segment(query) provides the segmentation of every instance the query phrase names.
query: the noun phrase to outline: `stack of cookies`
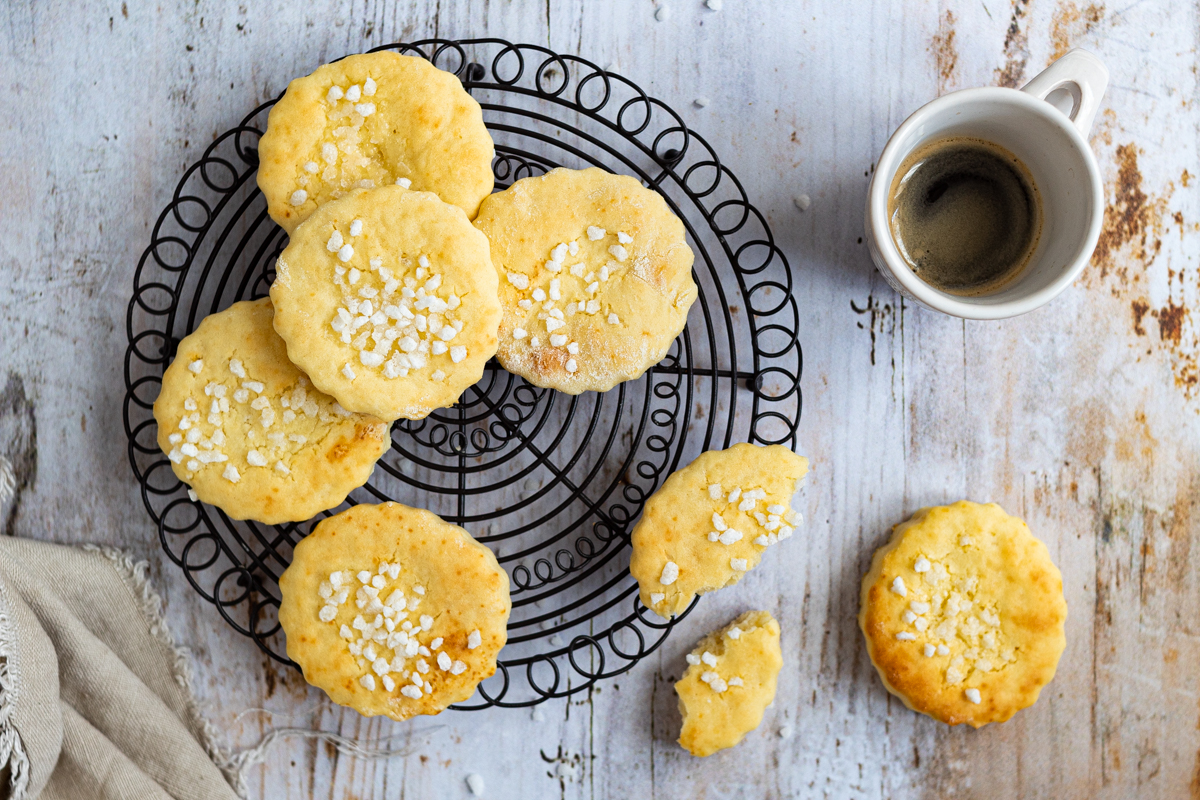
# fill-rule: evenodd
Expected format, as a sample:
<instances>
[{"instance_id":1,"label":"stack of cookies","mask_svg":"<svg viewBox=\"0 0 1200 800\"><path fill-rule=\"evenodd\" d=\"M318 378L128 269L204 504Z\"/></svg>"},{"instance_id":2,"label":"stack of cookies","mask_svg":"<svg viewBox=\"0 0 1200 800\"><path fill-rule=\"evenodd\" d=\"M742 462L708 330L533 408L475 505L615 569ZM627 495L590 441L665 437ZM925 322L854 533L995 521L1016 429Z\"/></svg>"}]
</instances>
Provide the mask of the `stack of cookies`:
<instances>
[{"instance_id":1,"label":"stack of cookies","mask_svg":"<svg viewBox=\"0 0 1200 800\"><path fill-rule=\"evenodd\" d=\"M258 181L272 218L290 234L267 299L238 303L209 317L181 342L154 408L161 446L193 500L215 505L230 517L274 524L303 521L337 506L366 481L390 445L389 424L398 419L417 420L453 403L480 379L490 358L538 386L570 393L605 391L659 363L682 328L697 294L683 225L659 195L632 179L595 169L553 171L492 195L494 146L478 106L455 77L420 58L378 52L345 58L292 82L271 111L259 151ZM495 670L510 607L507 577L492 553L460 529L421 509L388 504L355 508L325 520L296 548L293 563L281 579L280 621L288 636L288 651L314 685L359 711L402 719L464 699ZM450 575L472 574L470 591Z\"/></svg>"}]
</instances>

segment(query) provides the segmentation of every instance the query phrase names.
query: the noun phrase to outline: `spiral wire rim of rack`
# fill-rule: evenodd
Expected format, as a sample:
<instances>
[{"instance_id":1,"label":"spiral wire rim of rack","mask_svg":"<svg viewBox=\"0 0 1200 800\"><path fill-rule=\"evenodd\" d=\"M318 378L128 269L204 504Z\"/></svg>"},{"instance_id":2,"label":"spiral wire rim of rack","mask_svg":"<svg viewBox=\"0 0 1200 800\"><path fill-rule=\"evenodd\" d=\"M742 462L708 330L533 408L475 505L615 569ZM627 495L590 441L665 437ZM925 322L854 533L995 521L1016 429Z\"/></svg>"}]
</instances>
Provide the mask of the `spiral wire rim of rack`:
<instances>
[{"instance_id":1,"label":"spiral wire rim of rack","mask_svg":"<svg viewBox=\"0 0 1200 800\"><path fill-rule=\"evenodd\" d=\"M799 384L802 362L791 272L762 214L750 204L739 181L677 113L624 78L577 57L497 39L429 40L376 47L419 56L455 74L480 103L496 144L497 189L560 165L595 165L634 176L661 194L684 223L696 260L693 270L700 290L690 321L662 363L607 393L573 397L533 386L492 363L454 407L393 426L391 447L373 478L346 503L395 499L390 494L421 492L420 500L451 502L440 514L498 550L510 574L514 611L496 675L481 685L472 701L454 708L519 707L569 695L626 671L661 645L680 617L664 622L642 606L625 561L632 523L655 488L691 454L744 441L795 446L802 401ZM255 182L257 148L271 100L215 140L182 177L138 265L127 316L125 424L130 462L165 552L200 595L274 660L289 664L277 618L279 573L290 563L291 549L319 520L275 526L233 521L217 508L193 502L157 446L152 404L177 344L201 319L238 299L265 296L287 237L269 218ZM527 495L498 508L493 493L520 489ZM750 351L750 369L739 369L738 344ZM497 480L479 482L498 467L508 471ZM484 527L509 518L502 531ZM531 543L527 533L548 531Z\"/></svg>"}]
</instances>

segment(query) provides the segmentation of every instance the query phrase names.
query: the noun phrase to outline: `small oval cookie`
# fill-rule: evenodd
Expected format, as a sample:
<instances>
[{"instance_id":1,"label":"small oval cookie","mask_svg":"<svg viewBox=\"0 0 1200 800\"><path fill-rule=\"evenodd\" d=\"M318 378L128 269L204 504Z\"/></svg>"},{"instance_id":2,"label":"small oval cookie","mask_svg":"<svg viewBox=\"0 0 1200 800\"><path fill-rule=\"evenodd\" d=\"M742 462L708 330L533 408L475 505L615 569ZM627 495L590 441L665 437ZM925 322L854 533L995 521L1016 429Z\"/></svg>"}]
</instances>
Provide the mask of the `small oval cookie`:
<instances>
[{"instance_id":1,"label":"small oval cookie","mask_svg":"<svg viewBox=\"0 0 1200 800\"><path fill-rule=\"evenodd\" d=\"M776 691L777 676L782 666L779 625L768 611L751 611L743 614L727 626L706 636L686 658L689 666L675 686L682 718L682 726L678 743L693 755L703 757L738 744L746 734L759 726L765 709L773 702Z\"/></svg>"},{"instance_id":2,"label":"small oval cookie","mask_svg":"<svg viewBox=\"0 0 1200 800\"><path fill-rule=\"evenodd\" d=\"M682 613L698 595L734 584L759 563L766 548L790 536L803 518L790 507L791 498L808 470L808 460L782 446L739 443L726 450L702 453L694 462L672 474L647 501L643 514L632 533L631 575L639 582L641 602L664 618Z\"/></svg>"},{"instance_id":3,"label":"small oval cookie","mask_svg":"<svg viewBox=\"0 0 1200 800\"><path fill-rule=\"evenodd\" d=\"M333 395L344 408L388 420L424 418L436 408L451 406L466 388L480 380L486 362L495 354L501 313L497 298L497 277L490 265L487 239L472 227L461 209L444 203L431 193L388 187L355 191L318 209L294 234L276 263L276 278L269 292L276 308L275 329L287 344L288 355L321 390Z\"/></svg>"},{"instance_id":4,"label":"small oval cookie","mask_svg":"<svg viewBox=\"0 0 1200 800\"><path fill-rule=\"evenodd\" d=\"M359 505L323 521L295 547L292 563L280 578L281 603L277 617L286 635L288 656L300 666L307 682L325 691L334 702L354 709L366 716L385 715L397 720L439 712L470 697L479 683L495 673L497 654L507 641L506 625L511 608L508 577L488 548L474 540L467 532L427 511L390 502L378 505Z\"/></svg>"},{"instance_id":5,"label":"small oval cookie","mask_svg":"<svg viewBox=\"0 0 1200 800\"><path fill-rule=\"evenodd\" d=\"M418 57L383 51L351 56L321 67L306 77L295 79L269 113L267 130L259 144L258 184L266 199L270 216L290 233L318 207L355 189L395 185L436 193L446 202L459 207L470 217L474 217L483 198L492 191L494 145L483 123L480 106L463 88L457 77Z\"/></svg>"},{"instance_id":6,"label":"small oval cookie","mask_svg":"<svg viewBox=\"0 0 1200 800\"><path fill-rule=\"evenodd\" d=\"M868 653L886 688L910 708L952 725L963 723L976 727L1009 719L1015 712L1036 702L1042 688L1052 679L1065 645L1066 608L1061 577L1045 545L1034 537L1024 522L1005 513L999 505L961 501L952 505L921 509L908 520L894 527L891 540L874 554L871 568L862 581L859 623L865 637Z\"/></svg>"},{"instance_id":7,"label":"small oval cookie","mask_svg":"<svg viewBox=\"0 0 1200 800\"><path fill-rule=\"evenodd\" d=\"M161 391L154 404L159 446L169 457L174 473L204 502L219 507L234 519L251 519L270 524L305 520L342 502L349 492L367 482L378 459L390 449L389 425L375 418L346 411L330 397L318 391L288 359L284 343L273 330L271 300L243 301L204 319L194 332L180 341L175 359L164 374Z\"/></svg>"},{"instance_id":8,"label":"small oval cookie","mask_svg":"<svg viewBox=\"0 0 1200 800\"><path fill-rule=\"evenodd\" d=\"M508 189L485 199L474 223L490 240L492 260L500 277L500 298L504 311L497 356L504 367L537 385L575 394L587 391L607 391L620 382L634 379L662 360L683 328L698 291L691 274L693 254L685 239L684 227L660 195L642 186L636 179L591 168L579 171L559 168L542 176L520 179Z\"/></svg>"}]
</instances>

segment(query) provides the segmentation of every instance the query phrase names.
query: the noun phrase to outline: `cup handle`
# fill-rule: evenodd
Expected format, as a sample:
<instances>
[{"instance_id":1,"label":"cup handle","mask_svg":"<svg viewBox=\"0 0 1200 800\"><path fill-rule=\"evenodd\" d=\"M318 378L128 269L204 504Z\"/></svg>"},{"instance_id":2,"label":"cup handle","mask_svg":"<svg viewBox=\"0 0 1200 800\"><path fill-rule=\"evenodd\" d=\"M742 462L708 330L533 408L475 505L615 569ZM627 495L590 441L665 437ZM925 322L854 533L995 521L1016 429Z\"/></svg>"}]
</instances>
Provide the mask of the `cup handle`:
<instances>
[{"instance_id":1,"label":"cup handle","mask_svg":"<svg viewBox=\"0 0 1200 800\"><path fill-rule=\"evenodd\" d=\"M1109 72L1101 60L1091 52L1081 49L1075 49L1060 58L1028 82L1021 90L1052 104L1066 115L1084 138L1088 136L1100 103L1108 84Z\"/></svg>"}]
</instances>

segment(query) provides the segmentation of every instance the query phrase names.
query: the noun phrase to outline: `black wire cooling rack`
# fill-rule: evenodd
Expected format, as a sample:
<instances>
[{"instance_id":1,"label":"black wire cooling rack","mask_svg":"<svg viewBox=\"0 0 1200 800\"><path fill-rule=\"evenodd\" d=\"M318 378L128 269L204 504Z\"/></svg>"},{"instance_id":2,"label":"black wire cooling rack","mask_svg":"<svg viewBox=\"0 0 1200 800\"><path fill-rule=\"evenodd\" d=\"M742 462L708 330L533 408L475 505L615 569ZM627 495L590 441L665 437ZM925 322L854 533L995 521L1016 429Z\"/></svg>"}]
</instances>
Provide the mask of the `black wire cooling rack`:
<instances>
[{"instance_id":1,"label":"black wire cooling rack","mask_svg":"<svg viewBox=\"0 0 1200 800\"><path fill-rule=\"evenodd\" d=\"M660 193L686 226L700 291L686 327L662 363L608 393L573 397L533 386L492 363L457 404L417 422L399 420L392 429L392 447L368 482L347 503L391 500L430 508L491 546L511 576L513 611L499 669L461 709L525 706L577 692L629 669L663 642L673 626L641 606L628 567L629 535L644 502L666 476L702 452L741 441L794 445L801 407L798 314L789 267L761 213L751 205L740 182L676 112L626 79L580 58L496 39L430 40L379 47L422 57L455 74L480 104L496 145L497 189L557 166L595 166L635 176ZM183 175L138 265L128 311L124 417L130 460L166 554L228 622L276 660L289 664L277 618L279 574L290 564L292 548L319 520L278 526L233 521L218 509L192 501L157 446L152 404L178 343L202 318L238 300L265 296L287 235L270 220L255 181L257 146L272 100L215 140Z\"/></svg>"}]
</instances>

